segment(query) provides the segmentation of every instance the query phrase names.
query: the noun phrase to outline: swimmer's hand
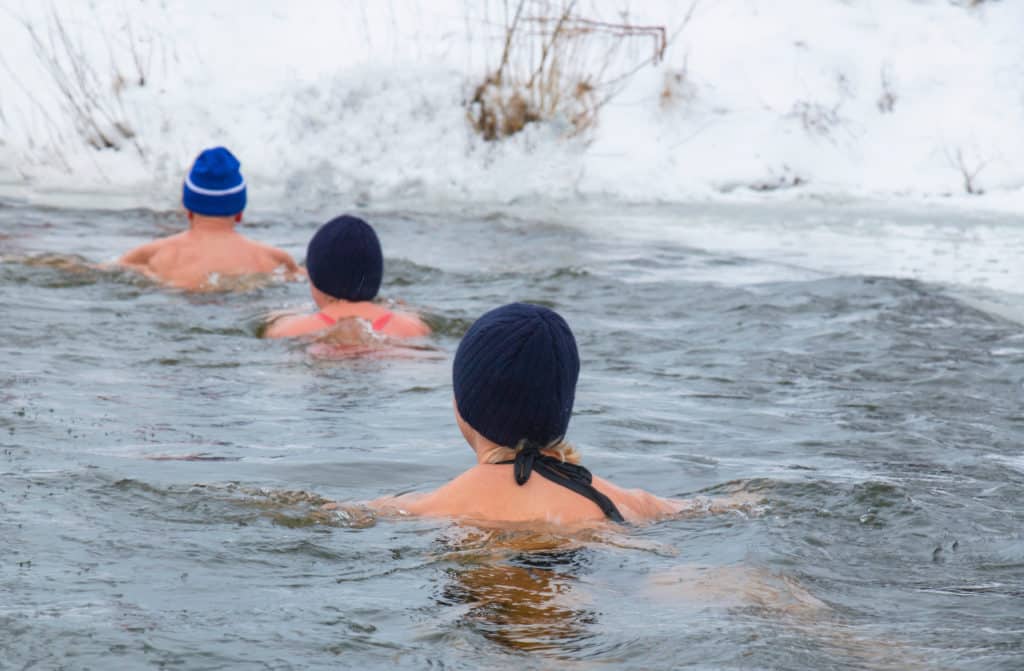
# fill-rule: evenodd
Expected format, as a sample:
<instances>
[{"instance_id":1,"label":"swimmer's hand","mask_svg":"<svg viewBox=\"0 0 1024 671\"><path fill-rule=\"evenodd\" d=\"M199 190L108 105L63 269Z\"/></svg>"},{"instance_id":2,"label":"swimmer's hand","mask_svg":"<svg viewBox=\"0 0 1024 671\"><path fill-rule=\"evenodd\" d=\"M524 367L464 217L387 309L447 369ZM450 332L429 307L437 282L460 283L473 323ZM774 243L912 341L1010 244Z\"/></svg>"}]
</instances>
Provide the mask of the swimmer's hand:
<instances>
[{"instance_id":1,"label":"swimmer's hand","mask_svg":"<svg viewBox=\"0 0 1024 671\"><path fill-rule=\"evenodd\" d=\"M376 515L373 509L364 505L331 501L323 504L311 516L320 523L330 525L339 525L360 528L372 526L376 523Z\"/></svg>"},{"instance_id":2,"label":"swimmer's hand","mask_svg":"<svg viewBox=\"0 0 1024 671\"><path fill-rule=\"evenodd\" d=\"M308 276L305 270L295 262L291 255L284 251L270 246L266 246L273 260L278 264L278 268L284 268L285 277L289 280L294 280Z\"/></svg>"},{"instance_id":3,"label":"swimmer's hand","mask_svg":"<svg viewBox=\"0 0 1024 671\"><path fill-rule=\"evenodd\" d=\"M274 275L285 281L290 282L304 280L308 279L308 274L304 268L300 266L289 267L281 264L274 272Z\"/></svg>"}]
</instances>

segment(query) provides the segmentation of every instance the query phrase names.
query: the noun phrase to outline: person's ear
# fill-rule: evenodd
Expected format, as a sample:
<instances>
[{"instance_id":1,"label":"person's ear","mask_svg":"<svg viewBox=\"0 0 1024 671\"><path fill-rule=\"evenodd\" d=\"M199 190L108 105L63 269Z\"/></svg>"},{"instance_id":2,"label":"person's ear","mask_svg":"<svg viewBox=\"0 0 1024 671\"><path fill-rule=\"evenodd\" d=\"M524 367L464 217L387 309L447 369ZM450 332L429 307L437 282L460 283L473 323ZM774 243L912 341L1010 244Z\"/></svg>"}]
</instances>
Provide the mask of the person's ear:
<instances>
[{"instance_id":1,"label":"person's ear","mask_svg":"<svg viewBox=\"0 0 1024 671\"><path fill-rule=\"evenodd\" d=\"M187 217L189 221L192 221L194 217L194 213L192 211L188 210L187 211Z\"/></svg>"},{"instance_id":2,"label":"person's ear","mask_svg":"<svg viewBox=\"0 0 1024 671\"><path fill-rule=\"evenodd\" d=\"M240 212L235 215L235 219L234 219L236 223L240 223L242 219L242 213Z\"/></svg>"}]
</instances>

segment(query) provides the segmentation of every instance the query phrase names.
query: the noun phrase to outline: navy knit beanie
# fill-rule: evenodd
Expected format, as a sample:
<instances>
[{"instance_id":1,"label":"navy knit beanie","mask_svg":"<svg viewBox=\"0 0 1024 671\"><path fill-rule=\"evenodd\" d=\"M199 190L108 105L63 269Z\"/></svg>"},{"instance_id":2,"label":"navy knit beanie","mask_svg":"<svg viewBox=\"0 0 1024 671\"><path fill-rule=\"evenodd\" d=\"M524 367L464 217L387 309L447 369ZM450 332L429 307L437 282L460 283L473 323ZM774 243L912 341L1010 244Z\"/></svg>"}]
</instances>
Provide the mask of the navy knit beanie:
<instances>
[{"instance_id":1,"label":"navy knit beanie","mask_svg":"<svg viewBox=\"0 0 1024 671\"><path fill-rule=\"evenodd\" d=\"M468 424L489 440L499 445L514 448L523 438L543 447L565 436L571 415L579 372L579 358L575 338L565 320L552 310L532 304L512 303L487 312L470 327L458 347L453 366L454 395L459 413Z\"/></svg>"},{"instance_id":2,"label":"navy knit beanie","mask_svg":"<svg viewBox=\"0 0 1024 671\"><path fill-rule=\"evenodd\" d=\"M378 293L382 279L383 265L382 251L377 235L368 223L356 217L344 215L332 220L322 226L311 239L307 249L306 263L309 277L314 287L333 298L351 301L365 301L373 299Z\"/></svg>"},{"instance_id":3,"label":"navy knit beanie","mask_svg":"<svg viewBox=\"0 0 1024 671\"><path fill-rule=\"evenodd\" d=\"M243 211L247 201L246 183L240 172L240 163L230 151L223 147L215 147L203 151L196 159L183 185L183 205L189 211L208 216L231 216Z\"/></svg>"}]
</instances>

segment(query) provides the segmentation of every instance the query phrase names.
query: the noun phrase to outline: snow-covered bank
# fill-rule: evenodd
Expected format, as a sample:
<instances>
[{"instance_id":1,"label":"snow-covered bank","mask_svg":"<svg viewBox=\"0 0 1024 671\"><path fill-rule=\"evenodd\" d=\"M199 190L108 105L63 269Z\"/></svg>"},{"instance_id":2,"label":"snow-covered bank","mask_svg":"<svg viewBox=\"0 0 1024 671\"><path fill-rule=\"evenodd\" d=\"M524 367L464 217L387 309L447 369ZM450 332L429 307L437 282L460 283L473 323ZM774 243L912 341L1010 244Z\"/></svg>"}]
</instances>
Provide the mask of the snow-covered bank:
<instances>
[{"instance_id":1,"label":"snow-covered bank","mask_svg":"<svg viewBox=\"0 0 1024 671\"><path fill-rule=\"evenodd\" d=\"M1013 210L1024 202L1024 26L1024 3L989 0L971 9L948 0L702 0L659 64L640 69L601 111L597 127L580 137L567 138L564 119L528 125L521 134L494 143L481 140L467 123L465 103L500 51L502 4L438 0L279 2L271 0L166 0L162 2L1 0L0 10L0 193L32 200L176 207L182 173L201 147L226 143L240 156L250 185L250 207L274 209L403 201L492 203L591 200L649 202L774 197L831 196L947 200L973 207ZM580 4L579 13L599 20L680 27L692 4L675 0L632 2L627 19L619 11L630 3L606 0ZM60 89L59 73L85 82L84 93L68 96Z\"/></svg>"}]
</instances>

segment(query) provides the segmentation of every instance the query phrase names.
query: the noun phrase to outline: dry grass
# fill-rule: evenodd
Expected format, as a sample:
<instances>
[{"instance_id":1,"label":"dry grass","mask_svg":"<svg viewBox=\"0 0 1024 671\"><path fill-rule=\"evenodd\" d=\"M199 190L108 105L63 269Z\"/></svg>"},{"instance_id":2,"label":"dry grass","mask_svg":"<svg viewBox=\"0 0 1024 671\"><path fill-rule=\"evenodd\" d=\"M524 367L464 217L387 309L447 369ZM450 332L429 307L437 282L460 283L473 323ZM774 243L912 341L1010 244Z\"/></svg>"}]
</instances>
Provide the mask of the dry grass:
<instances>
[{"instance_id":1,"label":"dry grass","mask_svg":"<svg viewBox=\"0 0 1024 671\"><path fill-rule=\"evenodd\" d=\"M842 109L845 103L854 98L854 92L847 76L841 72L837 72L835 78L835 97L833 102L827 103L817 101L803 100L796 101L786 116L799 121L803 129L807 134L821 138L834 143L839 140L837 131L846 130L847 119L842 115Z\"/></svg>"},{"instance_id":2,"label":"dry grass","mask_svg":"<svg viewBox=\"0 0 1024 671\"><path fill-rule=\"evenodd\" d=\"M820 103L805 101L797 101L789 113L790 117L798 119L807 133L824 137L829 136L834 128L840 124L842 120L839 113L839 104L831 105L825 105Z\"/></svg>"},{"instance_id":3,"label":"dry grass","mask_svg":"<svg viewBox=\"0 0 1024 671\"><path fill-rule=\"evenodd\" d=\"M677 68L666 68L664 72L662 89L659 95L659 103L663 110L677 105L689 103L696 99L697 95L696 88L689 75L688 60L684 60L682 66Z\"/></svg>"},{"instance_id":4,"label":"dry grass","mask_svg":"<svg viewBox=\"0 0 1024 671\"><path fill-rule=\"evenodd\" d=\"M885 114L893 113L898 98L895 92L891 71L889 67L885 65L880 72L881 92L877 101L876 105L880 113Z\"/></svg>"},{"instance_id":5,"label":"dry grass","mask_svg":"<svg viewBox=\"0 0 1024 671\"><path fill-rule=\"evenodd\" d=\"M127 145L135 148L140 154L144 153L134 130L128 122L121 95L130 86L145 86L147 62L129 24L126 29L128 38L127 55L133 65L134 72L130 75L123 74L118 66L118 59L108 33L104 35L110 57L109 70L101 71L89 57L76 36L55 7L51 6L44 25L38 26L28 22L23 23L32 41L37 56L56 87L67 110L73 119L79 135L93 148L119 150Z\"/></svg>"},{"instance_id":6,"label":"dry grass","mask_svg":"<svg viewBox=\"0 0 1024 671\"><path fill-rule=\"evenodd\" d=\"M485 140L495 140L518 133L531 123L544 120L562 120L567 124L569 136L579 134L595 125L599 111L621 88L622 84L643 67L658 63L663 59L668 40L664 27L607 22L579 15L577 0L515 0L514 6L506 2L500 52L483 81L475 87L468 103L467 115L472 126Z\"/></svg>"}]
</instances>

